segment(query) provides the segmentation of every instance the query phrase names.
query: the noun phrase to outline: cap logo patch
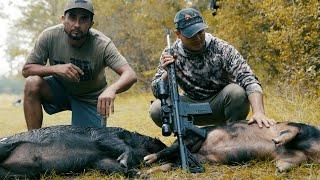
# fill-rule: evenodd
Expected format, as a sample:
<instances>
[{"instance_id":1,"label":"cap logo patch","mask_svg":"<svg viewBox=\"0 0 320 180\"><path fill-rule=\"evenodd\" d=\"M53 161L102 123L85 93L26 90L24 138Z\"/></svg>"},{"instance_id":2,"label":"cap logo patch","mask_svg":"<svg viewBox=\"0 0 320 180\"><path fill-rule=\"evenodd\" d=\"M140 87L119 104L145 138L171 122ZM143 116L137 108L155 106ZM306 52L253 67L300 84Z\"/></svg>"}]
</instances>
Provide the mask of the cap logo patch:
<instances>
[{"instance_id":1,"label":"cap logo patch","mask_svg":"<svg viewBox=\"0 0 320 180\"><path fill-rule=\"evenodd\" d=\"M184 19L187 20L191 18L192 18L192 16L188 14L185 14Z\"/></svg>"}]
</instances>

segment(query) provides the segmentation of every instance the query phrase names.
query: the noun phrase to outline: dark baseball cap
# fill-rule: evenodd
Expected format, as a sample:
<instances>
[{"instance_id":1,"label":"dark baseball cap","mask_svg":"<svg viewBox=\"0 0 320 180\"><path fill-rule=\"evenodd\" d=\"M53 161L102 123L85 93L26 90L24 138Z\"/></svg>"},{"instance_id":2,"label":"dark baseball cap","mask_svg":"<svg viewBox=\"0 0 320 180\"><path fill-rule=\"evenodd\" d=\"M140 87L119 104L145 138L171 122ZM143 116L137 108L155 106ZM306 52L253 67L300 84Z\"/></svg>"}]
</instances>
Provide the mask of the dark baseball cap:
<instances>
[{"instance_id":1,"label":"dark baseball cap","mask_svg":"<svg viewBox=\"0 0 320 180\"><path fill-rule=\"evenodd\" d=\"M91 1L92 0L69 0L65 7L64 12L68 11L69 10L78 8L87 10L88 11L92 13L93 15L94 13L93 5Z\"/></svg>"},{"instance_id":2,"label":"dark baseball cap","mask_svg":"<svg viewBox=\"0 0 320 180\"><path fill-rule=\"evenodd\" d=\"M188 38L190 38L196 34L200 31L204 29L208 28L208 27L204 22L203 18L200 12L197 10L193 8L185 8L176 13L174 20L175 25L176 29L181 31L182 34Z\"/></svg>"}]
</instances>

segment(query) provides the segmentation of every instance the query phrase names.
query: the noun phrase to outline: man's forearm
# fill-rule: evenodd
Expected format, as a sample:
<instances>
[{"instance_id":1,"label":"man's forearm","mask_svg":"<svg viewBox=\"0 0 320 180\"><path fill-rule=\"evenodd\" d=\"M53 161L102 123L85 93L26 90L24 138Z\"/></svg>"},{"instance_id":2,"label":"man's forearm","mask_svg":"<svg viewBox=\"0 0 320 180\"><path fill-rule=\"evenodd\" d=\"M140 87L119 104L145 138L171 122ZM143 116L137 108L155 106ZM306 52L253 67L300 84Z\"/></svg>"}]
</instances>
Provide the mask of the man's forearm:
<instances>
[{"instance_id":1,"label":"man's forearm","mask_svg":"<svg viewBox=\"0 0 320 180\"><path fill-rule=\"evenodd\" d=\"M257 92L255 92L251 93L248 97L248 98L252 108L252 112L255 113L261 113L265 114L263 99L263 95L261 93Z\"/></svg>"},{"instance_id":2,"label":"man's forearm","mask_svg":"<svg viewBox=\"0 0 320 180\"><path fill-rule=\"evenodd\" d=\"M127 90L136 82L137 82L137 78L135 72L133 71L127 71L123 72L118 80L107 88L111 88L115 90L117 94L123 92Z\"/></svg>"},{"instance_id":3,"label":"man's forearm","mask_svg":"<svg viewBox=\"0 0 320 180\"><path fill-rule=\"evenodd\" d=\"M50 75L54 75L55 73L55 67L53 66L45 66L37 64L27 64L23 66L22 74L25 78L29 76L36 75L43 77L46 76Z\"/></svg>"}]
</instances>

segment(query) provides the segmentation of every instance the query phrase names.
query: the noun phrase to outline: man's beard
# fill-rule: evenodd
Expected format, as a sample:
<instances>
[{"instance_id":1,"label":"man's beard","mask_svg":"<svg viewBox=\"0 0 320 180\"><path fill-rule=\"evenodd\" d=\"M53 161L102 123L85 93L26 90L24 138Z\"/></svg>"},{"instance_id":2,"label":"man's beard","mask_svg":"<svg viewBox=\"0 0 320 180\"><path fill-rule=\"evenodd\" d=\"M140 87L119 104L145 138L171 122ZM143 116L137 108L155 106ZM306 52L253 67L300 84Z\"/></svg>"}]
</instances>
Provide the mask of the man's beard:
<instances>
[{"instance_id":1,"label":"man's beard","mask_svg":"<svg viewBox=\"0 0 320 180\"><path fill-rule=\"evenodd\" d=\"M67 32L64 28L64 30L70 39L77 41L78 41L85 38L86 37L88 33L83 33L82 31L78 30L78 35L75 35L71 32L73 31Z\"/></svg>"}]
</instances>

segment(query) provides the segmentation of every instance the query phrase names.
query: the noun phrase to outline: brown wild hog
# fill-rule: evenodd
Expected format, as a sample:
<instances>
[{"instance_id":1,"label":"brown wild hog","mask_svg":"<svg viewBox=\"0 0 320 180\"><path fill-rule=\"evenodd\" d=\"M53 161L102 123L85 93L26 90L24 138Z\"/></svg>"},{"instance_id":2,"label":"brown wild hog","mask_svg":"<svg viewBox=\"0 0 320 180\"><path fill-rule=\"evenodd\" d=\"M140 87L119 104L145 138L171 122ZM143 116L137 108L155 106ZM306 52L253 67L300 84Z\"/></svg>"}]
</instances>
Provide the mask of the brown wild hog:
<instances>
[{"instance_id":1,"label":"brown wild hog","mask_svg":"<svg viewBox=\"0 0 320 180\"><path fill-rule=\"evenodd\" d=\"M259 128L257 124L248 125L247 122L237 122L229 125L214 127L204 127L207 131L207 135L206 139L202 139L196 135L190 132L187 132L185 141L188 148L200 162L213 164L217 163L228 164L237 164L249 161L255 159L259 160L270 159L275 159L277 171L281 172L286 171L293 167L307 161L315 163L320 163L320 130L312 126L300 123L287 122L279 123L269 128ZM160 151L157 153L146 156L144 159L147 163L152 163L159 160L165 160L175 162L179 157L178 144L176 141L173 145ZM159 167L153 168L146 173L151 173L157 171L166 171L170 169L173 164L169 163Z\"/></svg>"}]
</instances>

